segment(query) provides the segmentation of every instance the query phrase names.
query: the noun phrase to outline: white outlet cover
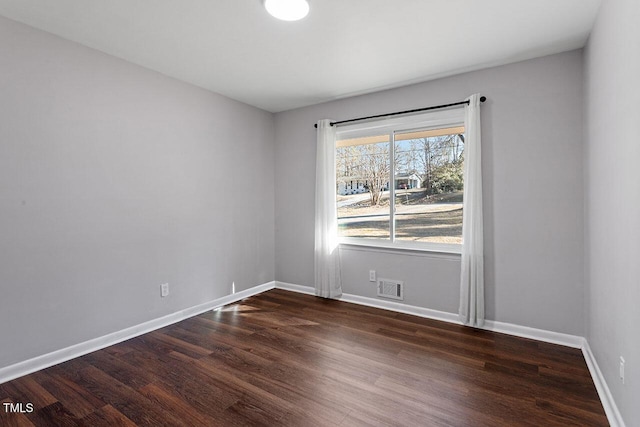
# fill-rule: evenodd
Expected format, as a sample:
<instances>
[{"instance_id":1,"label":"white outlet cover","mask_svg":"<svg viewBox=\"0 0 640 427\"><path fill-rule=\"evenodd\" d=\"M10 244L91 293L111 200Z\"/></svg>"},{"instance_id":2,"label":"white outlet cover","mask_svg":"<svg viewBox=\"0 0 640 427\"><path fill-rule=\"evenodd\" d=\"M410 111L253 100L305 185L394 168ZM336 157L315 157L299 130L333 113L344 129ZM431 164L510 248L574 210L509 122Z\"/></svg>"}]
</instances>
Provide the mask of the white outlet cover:
<instances>
[{"instance_id":1,"label":"white outlet cover","mask_svg":"<svg viewBox=\"0 0 640 427\"><path fill-rule=\"evenodd\" d=\"M167 283L165 284L161 284L161 297L165 297L169 295L169 284Z\"/></svg>"}]
</instances>

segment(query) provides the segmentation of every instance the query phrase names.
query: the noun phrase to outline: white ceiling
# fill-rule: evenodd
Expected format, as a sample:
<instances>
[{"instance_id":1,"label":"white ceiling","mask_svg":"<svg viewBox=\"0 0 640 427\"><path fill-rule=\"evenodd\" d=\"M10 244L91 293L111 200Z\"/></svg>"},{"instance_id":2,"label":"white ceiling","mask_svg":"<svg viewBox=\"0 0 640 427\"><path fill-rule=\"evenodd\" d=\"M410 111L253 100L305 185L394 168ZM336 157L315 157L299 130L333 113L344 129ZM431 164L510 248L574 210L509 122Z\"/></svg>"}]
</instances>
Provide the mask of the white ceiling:
<instances>
[{"instance_id":1,"label":"white ceiling","mask_svg":"<svg viewBox=\"0 0 640 427\"><path fill-rule=\"evenodd\" d=\"M0 15L16 20L162 73L269 111L276 112L358 94L366 93L487 67L578 48L585 44L601 0L310 0L311 10L306 19L296 22L277 21L265 12L261 0L0 0Z\"/></svg>"}]
</instances>

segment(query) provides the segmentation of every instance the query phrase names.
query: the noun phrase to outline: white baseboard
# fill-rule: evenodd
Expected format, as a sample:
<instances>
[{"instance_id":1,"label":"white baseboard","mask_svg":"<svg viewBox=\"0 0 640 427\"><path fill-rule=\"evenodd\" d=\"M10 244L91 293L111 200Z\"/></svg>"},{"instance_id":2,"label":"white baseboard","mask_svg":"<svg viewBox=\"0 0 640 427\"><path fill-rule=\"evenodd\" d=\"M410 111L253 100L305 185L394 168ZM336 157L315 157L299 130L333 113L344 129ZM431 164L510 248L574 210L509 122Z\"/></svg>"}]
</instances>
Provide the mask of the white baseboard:
<instances>
[{"instance_id":1,"label":"white baseboard","mask_svg":"<svg viewBox=\"0 0 640 427\"><path fill-rule=\"evenodd\" d=\"M275 289L281 289L309 295L315 295L315 289L312 287L293 284L279 281L275 281Z\"/></svg>"},{"instance_id":2,"label":"white baseboard","mask_svg":"<svg viewBox=\"0 0 640 427\"><path fill-rule=\"evenodd\" d=\"M573 335L518 325L514 324L495 321L486 320L482 329L535 340L579 349L583 347L584 337Z\"/></svg>"},{"instance_id":3,"label":"white baseboard","mask_svg":"<svg viewBox=\"0 0 640 427\"><path fill-rule=\"evenodd\" d=\"M413 315L420 317L443 321L451 323L461 324L457 315L451 313L398 303L399 302L388 301L382 300L350 294L343 294L340 300L342 301L393 311Z\"/></svg>"},{"instance_id":4,"label":"white baseboard","mask_svg":"<svg viewBox=\"0 0 640 427\"><path fill-rule=\"evenodd\" d=\"M583 348L584 337L555 332L522 326L508 323L493 321L486 321L483 329L520 337L534 339L540 341L563 345L574 348ZM457 314L408 305L406 304L350 294L343 294L339 300L372 307L384 309L431 319L444 321L450 323L461 324ZM308 294L315 294L313 287L297 285L283 282L275 281L275 288Z\"/></svg>"},{"instance_id":5,"label":"white baseboard","mask_svg":"<svg viewBox=\"0 0 640 427\"><path fill-rule=\"evenodd\" d=\"M275 281L264 284L201 304L155 319L109 334L23 361L0 369L0 384L92 352L161 328L214 309L266 291L275 287Z\"/></svg>"},{"instance_id":6,"label":"white baseboard","mask_svg":"<svg viewBox=\"0 0 640 427\"><path fill-rule=\"evenodd\" d=\"M338 299L341 301L399 312L437 320L461 324L458 320L458 316L450 313L413 306L395 302L382 300L350 294L344 294ZM315 291L313 287L299 285L283 282L275 281L275 288L297 292L306 294L315 295Z\"/></svg>"},{"instance_id":7,"label":"white baseboard","mask_svg":"<svg viewBox=\"0 0 640 427\"><path fill-rule=\"evenodd\" d=\"M592 378L609 422L612 427L625 427L625 424L602 373L586 339L584 339L582 349L583 354Z\"/></svg>"}]
</instances>

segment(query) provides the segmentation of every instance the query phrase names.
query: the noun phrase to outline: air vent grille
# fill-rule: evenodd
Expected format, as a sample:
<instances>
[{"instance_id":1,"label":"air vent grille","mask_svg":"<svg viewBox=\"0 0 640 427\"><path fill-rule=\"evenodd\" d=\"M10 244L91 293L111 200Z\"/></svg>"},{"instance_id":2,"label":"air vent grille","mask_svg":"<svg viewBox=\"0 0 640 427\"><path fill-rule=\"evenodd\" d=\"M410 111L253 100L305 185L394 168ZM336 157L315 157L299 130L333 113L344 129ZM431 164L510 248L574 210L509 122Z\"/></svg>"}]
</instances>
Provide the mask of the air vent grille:
<instances>
[{"instance_id":1,"label":"air vent grille","mask_svg":"<svg viewBox=\"0 0 640 427\"><path fill-rule=\"evenodd\" d=\"M401 281L381 278L378 280L377 293L378 296L392 299L403 300L403 282Z\"/></svg>"}]
</instances>

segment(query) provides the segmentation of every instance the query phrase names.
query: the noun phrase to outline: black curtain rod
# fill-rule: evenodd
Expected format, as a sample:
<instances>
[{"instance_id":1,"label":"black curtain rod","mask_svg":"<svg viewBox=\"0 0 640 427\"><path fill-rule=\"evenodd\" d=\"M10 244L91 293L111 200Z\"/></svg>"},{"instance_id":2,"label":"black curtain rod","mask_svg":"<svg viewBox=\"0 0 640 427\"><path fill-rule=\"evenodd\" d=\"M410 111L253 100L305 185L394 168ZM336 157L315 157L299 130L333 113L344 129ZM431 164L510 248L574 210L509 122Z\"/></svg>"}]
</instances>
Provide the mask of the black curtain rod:
<instances>
[{"instance_id":1,"label":"black curtain rod","mask_svg":"<svg viewBox=\"0 0 640 427\"><path fill-rule=\"evenodd\" d=\"M396 112L377 115L364 117L332 122L329 124L332 126L358 121L392 116L412 113L444 108L456 106L458 105L469 104L469 100L464 101L428 107L423 108ZM481 103L486 101L486 96L481 96L480 99ZM317 128L317 122L313 127Z\"/></svg>"}]
</instances>

